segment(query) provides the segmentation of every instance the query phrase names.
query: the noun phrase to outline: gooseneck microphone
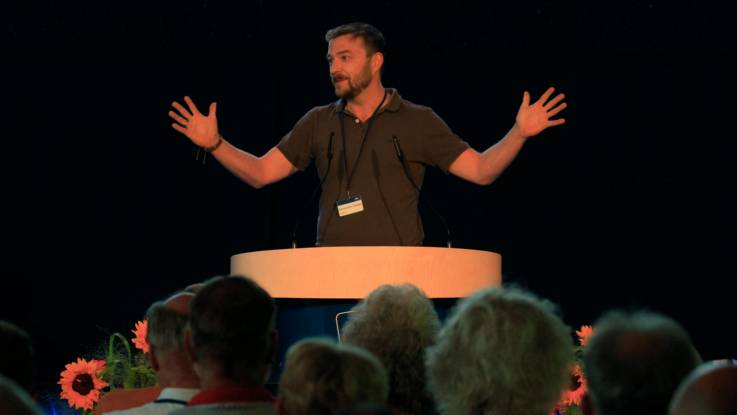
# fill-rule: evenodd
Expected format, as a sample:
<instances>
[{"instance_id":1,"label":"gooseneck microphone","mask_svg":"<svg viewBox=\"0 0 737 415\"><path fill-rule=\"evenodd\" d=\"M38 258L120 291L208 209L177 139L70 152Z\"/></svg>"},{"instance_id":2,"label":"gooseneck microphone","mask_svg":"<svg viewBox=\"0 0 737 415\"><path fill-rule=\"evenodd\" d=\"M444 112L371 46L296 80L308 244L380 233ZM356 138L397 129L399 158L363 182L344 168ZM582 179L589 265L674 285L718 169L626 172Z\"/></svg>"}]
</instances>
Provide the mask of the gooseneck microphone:
<instances>
[{"instance_id":1,"label":"gooseneck microphone","mask_svg":"<svg viewBox=\"0 0 737 415\"><path fill-rule=\"evenodd\" d=\"M321 188L329 174L332 163L333 154L334 132L330 132L327 154L327 158L328 164L325 173L321 179L319 184L314 190L311 196L308 201L302 208L299 212L293 228L292 237L292 248L297 248L297 244L296 237L299 225L304 212L307 208L314 200L318 192Z\"/></svg>"},{"instance_id":2,"label":"gooseneck microphone","mask_svg":"<svg viewBox=\"0 0 737 415\"><path fill-rule=\"evenodd\" d=\"M452 247L451 234L446 222L442 215L438 212L429 200L422 199L420 190L412 178L408 170L408 166L405 162L404 156L400 146L399 141L396 135L392 136L393 143L397 157L402 165L404 173L408 180L417 191L418 193L418 198L425 201L432 212L438 217L444 228L446 232L447 238L447 247L450 248Z\"/></svg>"}]
</instances>

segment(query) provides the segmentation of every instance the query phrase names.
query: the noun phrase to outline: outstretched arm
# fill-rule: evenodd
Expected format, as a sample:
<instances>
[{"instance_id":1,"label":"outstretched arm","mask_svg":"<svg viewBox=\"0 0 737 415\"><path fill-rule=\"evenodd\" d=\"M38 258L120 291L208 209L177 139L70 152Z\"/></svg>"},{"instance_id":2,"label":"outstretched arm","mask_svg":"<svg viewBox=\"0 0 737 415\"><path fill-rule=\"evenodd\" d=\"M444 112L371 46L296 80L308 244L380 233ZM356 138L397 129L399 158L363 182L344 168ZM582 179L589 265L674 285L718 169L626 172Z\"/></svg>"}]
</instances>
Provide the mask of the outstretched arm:
<instances>
[{"instance_id":1,"label":"outstretched arm","mask_svg":"<svg viewBox=\"0 0 737 415\"><path fill-rule=\"evenodd\" d=\"M175 121L171 127L188 137L195 145L205 148L215 148L210 152L218 161L232 173L254 188L260 188L289 176L297 170L281 152L275 147L268 151L264 156L258 157L237 148L226 141L219 135L216 114L217 104L211 102L208 115L202 114L189 97L183 97L188 109L177 102L172 103L173 110L167 114Z\"/></svg>"},{"instance_id":2,"label":"outstretched arm","mask_svg":"<svg viewBox=\"0 0 737 415\"><path fill-rule=\"evenodd\" d=\"M517 155L528 138L536 135L549 127L563 124L566 119L550 119L567 107L566 102L561 102L564 98L564 94L559 94L550 100L555 88L550 87L535 103L530 105L530 94L525 90L523 100L516 117L515 123L505 137L482 153L472 149L465 150L450 166L449 171L455 175L469 181L483 185L487 185L493 182L509 165Z\"/></svg>"}]
</instances>

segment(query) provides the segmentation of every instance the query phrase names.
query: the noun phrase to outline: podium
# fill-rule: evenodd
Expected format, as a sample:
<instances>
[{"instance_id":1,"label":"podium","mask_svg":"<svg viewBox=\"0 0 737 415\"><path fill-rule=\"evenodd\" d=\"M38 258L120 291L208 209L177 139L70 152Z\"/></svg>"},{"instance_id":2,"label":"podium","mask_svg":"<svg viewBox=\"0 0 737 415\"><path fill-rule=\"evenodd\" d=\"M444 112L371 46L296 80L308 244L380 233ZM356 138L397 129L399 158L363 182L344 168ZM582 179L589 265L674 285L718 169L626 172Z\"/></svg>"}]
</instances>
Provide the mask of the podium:
<instances>
[{"instance_id":1,"label":"podium","mask_svg":"<svg viewBox=\"0 0 737 415\"><path fill-rule=\"evenodd\" d=\"M276 298L307 299L360 299L382 284L394 284L411 283L423 290L429 298L461 298L481 288L501 285L501 255L492 252L453 248L388 246L350 246L346 247L321 247L260 251L238 254L231 257L231 274L249 276Z\"/></svg>"},{"instance_id":2,"label":"podium","mask_svg":"<svg viewBox=\"0 0 737 415\"><path fill-rule=\"evenodd\" d=\"M275 299L277 306L277 328L279 335L276 365L273 369L269 383L275 385L281 374L287 349L298 340L308 337L337 337L340 330L339 314L343 314L380 285L410 283L420 288L433 302L441 321L458 298L462 298L482 288L501 286L501 255L492 252L464 249L428 247L378 246L350 246L346 247L319 247L260 251L238 254L231 257L230 274L246 276L257 282Z\"/></svg>"}]
</instances>

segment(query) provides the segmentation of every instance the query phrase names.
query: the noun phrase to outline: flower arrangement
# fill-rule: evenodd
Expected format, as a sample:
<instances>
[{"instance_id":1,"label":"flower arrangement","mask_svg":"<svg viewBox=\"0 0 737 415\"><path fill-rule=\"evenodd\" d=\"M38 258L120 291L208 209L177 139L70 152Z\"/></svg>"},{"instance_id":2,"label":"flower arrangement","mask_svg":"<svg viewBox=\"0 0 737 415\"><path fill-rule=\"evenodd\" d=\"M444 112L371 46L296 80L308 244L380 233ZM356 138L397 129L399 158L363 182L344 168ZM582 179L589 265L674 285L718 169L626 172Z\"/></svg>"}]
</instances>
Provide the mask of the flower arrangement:
<instances>
[{"instance_id":1,"label":"flower arrangement","mask_svg":"<svg viewBox=\"0 0 737 415\"><path fill-rule=\"evenodd\" d=\"M67 364L58 383L61 387L61 398L67 400L70 407L80 410L83 415L91 414L95 405L107 391L117 388L139 388L153 386L156 382L155 373L149 365L146 355L150 349L146 340L147 322L143 320L136 323L133 332L135 336L131 341L139 351L134 355L125 337L118 333L113 333L109 338L107 344L107 351L104 355L104 359L89 359L77 358L77 361Z\"/></svg>"},{"instance_id":2,"label":"flower arrangement","mask_svg":"<svg viewBox=\"0 0 737 415\"><path fill-rule=\"evenodd\" d=\"M563 415L579 415L582 413L581 408L582 397L586 393L587 389L586 379L584 375L582 362L584 351L589 339L593 333L593 327L588 325L583 325L576 333L578 337L579 344L574 347L575 363L571 371L571 387L564 392L555 409L554 414Z\"/></svg>"}]
</instances>

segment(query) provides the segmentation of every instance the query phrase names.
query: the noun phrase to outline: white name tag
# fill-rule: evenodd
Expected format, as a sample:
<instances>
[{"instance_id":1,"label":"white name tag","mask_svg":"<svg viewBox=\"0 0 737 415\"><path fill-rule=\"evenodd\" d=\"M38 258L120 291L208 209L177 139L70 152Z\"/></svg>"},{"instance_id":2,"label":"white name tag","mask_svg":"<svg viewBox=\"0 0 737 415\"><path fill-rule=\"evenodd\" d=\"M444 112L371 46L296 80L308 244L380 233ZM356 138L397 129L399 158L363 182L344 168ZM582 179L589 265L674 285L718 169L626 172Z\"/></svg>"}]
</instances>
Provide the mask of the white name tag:
<instances>
[{"instance_id":1,"label":"white name tag","mask_svg":"<svg viewBox=\"0 0 737 415\"><path fill-rule=\"evenodd\" d=\"M355 195L351 197L346 199L340 199L336 201L336 204L339 216L341 217L361 212L364 210L362 200L360 195Z\"/></svg>"}]
</instances>

